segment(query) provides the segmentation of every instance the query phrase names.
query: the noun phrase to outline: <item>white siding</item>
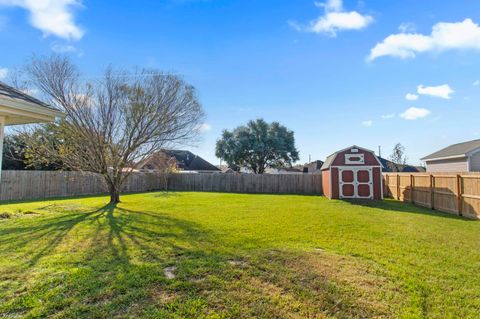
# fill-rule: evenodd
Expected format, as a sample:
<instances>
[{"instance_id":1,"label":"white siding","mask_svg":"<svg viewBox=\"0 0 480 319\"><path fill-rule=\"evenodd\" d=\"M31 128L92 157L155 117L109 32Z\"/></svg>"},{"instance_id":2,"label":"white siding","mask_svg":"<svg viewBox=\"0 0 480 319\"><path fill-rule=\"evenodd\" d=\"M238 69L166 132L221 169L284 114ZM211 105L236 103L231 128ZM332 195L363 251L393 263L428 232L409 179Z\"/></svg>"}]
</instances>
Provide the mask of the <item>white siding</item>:
<instances>
[{"instance_id":1,"label":"white siding","mask_svg":"<svg viewBox=\"0 0 480 319\"><path fill-rule=\"evenodd\" d=\"M461 158L459 159L441 160L431 161L427 161L426 163L427 169L426 167L427 172L468 172L468 163L467 158Z\"/></svg>"},{"instance_id":2,"label":"white siding","mask_svg":"<svg viewBox=\"0 0 480 319\"><path fill-rule=\"evenodd\" d=\"M479 172L480 170L480 152L476 152L478 153L472 155L470 158L470 171L475 172Z\"/></svg>"}]
</instances>

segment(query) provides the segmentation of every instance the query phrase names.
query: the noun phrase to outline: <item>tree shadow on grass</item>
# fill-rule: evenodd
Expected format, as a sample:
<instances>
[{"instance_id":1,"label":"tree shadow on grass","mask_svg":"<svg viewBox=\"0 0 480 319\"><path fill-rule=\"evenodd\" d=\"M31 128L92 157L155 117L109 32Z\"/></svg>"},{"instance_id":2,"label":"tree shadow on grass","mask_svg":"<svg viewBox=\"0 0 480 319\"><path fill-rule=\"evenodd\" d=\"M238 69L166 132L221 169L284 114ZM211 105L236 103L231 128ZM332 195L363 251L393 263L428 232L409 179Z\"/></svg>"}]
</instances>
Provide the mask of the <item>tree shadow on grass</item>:
<instances>
[{"instance_id":1,"label":"tree shadow on grass","mask_svg":"<svg viewBox=\"0 0 480 319\"><path fill-rule=\"evenodd\" d=\"M219 235L205 229L196 223L175 217L167 213L131 210L121 206L107 205L93 211L67 213L31 222L20 227L13 227L0 230L0 241L8 243L0 252L20 250L22 263L14 260L19 255L14 253L12 267L16 267L15 273L9 272L8 276L16 275L20 279L28 277L30 282L9 292L4 300L0 302L0 316L33 316L46 317L53 316L82 318L129 317L170 317L174 314L179 317L192 318L216 314L227 317L280 317L296 313L300 303L306 314L319 310L327 314L348 317L362 317L366 314L373 314L372 310L356 303L349 295L339 290L325 280L318 282L313 275L298 274L294 271L285 269L285 260L277 254L275 258L269 255L269 250L245 251L238 247L228 247ZM175 279L168 279L163 271L170 266L174 266ZM281 279L286 271L289 279ZM316 282L310 285L305 280Z\"/></svg>"},{"instance_id":2,"label":"tree shadow on grass","mask_svg":"<svg viewBox=\"0 0 480 319\"><path fill-rule=\"evenodd\" d=\"M0 241L3 245L0 245L0 253L13 250L27 248L30 246L31 250L27 249L25 253L28 257L27 265L31 267L36 265L43 256L48 256L61 242L68 235L71 230L91 217L99 218L105 210L106 206L96 210L88 212L74 212L40 218L36 219L34 223L29 223L23 226L5 228L0 230ZM42 243L39 245L31 245L34 243Z\"/></svg>"},{"instance_id":3,"label":"tree shadow on grass","mask_svg":"<svg viewBox=\"0 0 480 319\"><path fill-rule=\"evenodd\" d=\"M355 206L362 206L372 208L379 209L390 212L398 212L410 214L414 214L425 215L437 218L441 218L452 219L462 221L476 221L473 219L471 219L452 214L447 213L422 207L409 203L393 200L373 200L351 199L345 199L341 200Z\"/></svg>"}]
</instances>

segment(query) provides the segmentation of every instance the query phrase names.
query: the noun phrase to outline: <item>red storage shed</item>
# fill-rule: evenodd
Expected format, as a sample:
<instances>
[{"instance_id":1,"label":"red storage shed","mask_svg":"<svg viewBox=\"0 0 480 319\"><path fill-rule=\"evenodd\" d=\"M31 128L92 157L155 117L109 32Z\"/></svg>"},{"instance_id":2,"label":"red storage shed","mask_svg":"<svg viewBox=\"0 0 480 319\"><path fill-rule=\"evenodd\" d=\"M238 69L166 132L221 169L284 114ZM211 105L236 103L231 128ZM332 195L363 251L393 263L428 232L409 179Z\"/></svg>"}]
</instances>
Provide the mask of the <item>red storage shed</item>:
<instances>
[{"instance_id":1,"label":"red storage shed","mask_svg":"<svg viewBox=\"0 0 480 319\"><path fill-rule=\"evenodd\" d=\"M327 158L321 169L323 189L325 196L331 199L350 199L354 198L365 199L383 199L382 176L382 164L376 156L374 152L357 146L353 146L334 153Z\"/></svg>"}]
</instances>

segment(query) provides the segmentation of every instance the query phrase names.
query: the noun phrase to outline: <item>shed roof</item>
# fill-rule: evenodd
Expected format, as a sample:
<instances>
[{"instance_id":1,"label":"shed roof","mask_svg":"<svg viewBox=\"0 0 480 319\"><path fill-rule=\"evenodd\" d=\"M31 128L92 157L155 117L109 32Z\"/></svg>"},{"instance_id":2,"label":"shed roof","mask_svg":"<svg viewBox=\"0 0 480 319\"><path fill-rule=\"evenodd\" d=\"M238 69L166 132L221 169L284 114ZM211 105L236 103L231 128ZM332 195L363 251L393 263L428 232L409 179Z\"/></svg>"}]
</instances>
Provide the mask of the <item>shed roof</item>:
<instances>
[{"instance_id":1,"label":"shed roof","mask_svg":"<svg viewBox=\"0 0 480 319\"><path fill-rule=\"evenodd\" d=\"M447 147L420 159L424 161L432 160L436 160L452 158L464 157L477 150L480 150L480 139L476 139L478 140L474 140L466 142L454 144Z\"/></svg>"},{"instance_id":2,"label":"shed roof","mask_svg":"<svg viewBox=\"0 0 480 319\"><path fill-rule=\"evenodd\" d=\"M325 161L321 168L321 170L328 169L332 164L338 153L339 152L337 152L328 156Z\"/></svg>"},{"instance_id":3,"label":"shed roof","mask_svg":"<svg viewBox=\"0 0 480 319\"><path fill-rule=\"evenodd\" d=\"M346 151L350 149L356 148L370 153L375 157L380 166L384 166L383 165L377 157L373 151L354 145L351 146L346 148L345 148L334 153L328 156L325 161L321 168L321 170L325 170L329 168L330 168L338 154L342 152Z\"/></svg>"}]
</instances>

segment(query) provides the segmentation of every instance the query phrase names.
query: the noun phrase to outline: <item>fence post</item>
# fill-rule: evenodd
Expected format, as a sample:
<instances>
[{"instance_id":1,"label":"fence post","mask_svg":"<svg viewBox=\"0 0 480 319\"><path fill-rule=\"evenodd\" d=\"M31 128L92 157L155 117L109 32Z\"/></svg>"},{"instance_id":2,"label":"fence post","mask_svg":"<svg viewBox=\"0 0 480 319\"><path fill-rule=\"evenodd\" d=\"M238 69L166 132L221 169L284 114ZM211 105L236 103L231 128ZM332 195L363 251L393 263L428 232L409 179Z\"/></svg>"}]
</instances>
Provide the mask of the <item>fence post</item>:
<instances>
[{"instance_id":1,"label":"fence post","mask_svg":"<svg viewBox=\"0 0 480 319\"><path fill-rule=\"evenodd\" d=\"M457 203L458 215L461 216L462 216L462 209L463 211L462 204L462 194L463 196L462 178L458 173L456 177L457 187Z\"/></svg>"},{"instance_id":2,"label":"fence post","mask_svg":"<svg viewBox=\"0 0 480 319\"><path fill-rule=\"evenodd\" d=\"M430 178L430 193L431 197L430 199L431 203L430 208L433 209L435 208L434 201L434 197L435 179L434 177L431 173Z\"/></svg>"},{"instance_id":3,"label":"fence post","mask_svg":"<svg viewBox=\"0 0 480 319\"><path fill-rule=\"evenodd\" d=\"M400 176L401 175L397 174L397 200L400 200Z\"/></svg>"},{"instance_id":4,"label":"fence post","mask_svg":"<svg viewBox=\"0 0 480 319\"><path fill-rule=\"evenodd\" d=\"M387 175L389 174L385 175L384 192L384 193L386 197L390 197L389 190L389 175Z\"/></svg>"},{"instance_id":5,"label":"fence post","mask_svg":"<svg viewBox=\"0 0 480 319\"><path fill-rule=\"evenodd\" d=\"M413 203L414 203L414 176L412 173L410 176L410 202Z\"/></svg>"}]
</instances>

